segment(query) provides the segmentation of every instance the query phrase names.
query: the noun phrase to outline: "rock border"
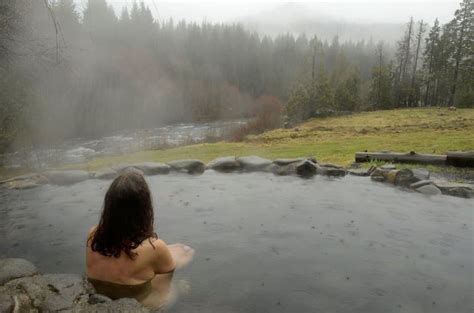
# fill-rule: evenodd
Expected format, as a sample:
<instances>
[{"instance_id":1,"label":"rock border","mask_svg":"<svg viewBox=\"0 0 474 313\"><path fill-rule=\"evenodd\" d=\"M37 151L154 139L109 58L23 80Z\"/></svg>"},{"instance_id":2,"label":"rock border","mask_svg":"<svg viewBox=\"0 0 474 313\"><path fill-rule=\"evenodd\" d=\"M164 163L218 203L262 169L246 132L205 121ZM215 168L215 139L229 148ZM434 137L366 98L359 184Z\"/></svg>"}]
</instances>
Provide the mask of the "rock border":
<instances>
[{"instance_id":1,"label":"rock border","mask_svg":"<svg viewBox=\"0 0 474 313\"><path fill-rule=\"evenodd\" d=\"M316 175L323 175L333 177L343 177L348 174L357 176L370 177L373 181L389 183L410 190L416 191L426 195L435 195L442 194L466 198L474 198L474 184L463 184L437 180L437 181L430 180L430 172L424 168L406 169L398 170L394 164L386 164L379 167L373 166L369 168L360 168L360 164L356 163L349 169L329 163L320 163L313 157L269 160L258 156L228 156L217 158L206 164L196 159L188 159L171 161L166 163L150 162L145 162L133 164L122 164L112 167L106 167L94 172L90 172L79 170L53 170L19 176L2 181L0 183L10 189L31 189L46 184L61 185L70 185L90 179L101 179L108 180L113 179L125 171L135 171L144 175L166 175L172 173L185 173L193 175L201 174L207 170L213 170L224 173L239 172L268 172L278 175L293 175L307 178Z\"/></svg>"},{"instance_id":2,"label":"rock border","mask_svg":"<svg viewBox=\"0 0 474 313\"><path fill-rule=\"evenodd\" d=\"M56 312L60 311L77 312L151 312L134 299L125 299L113 300L96 292L91 284L82 276L75 274L41 274L37 272L36 266L27 260L15 258L9 258L5 259L0 259L0 276L2 279L0 282L0 312Z\"/></svg>"}]
</instances>

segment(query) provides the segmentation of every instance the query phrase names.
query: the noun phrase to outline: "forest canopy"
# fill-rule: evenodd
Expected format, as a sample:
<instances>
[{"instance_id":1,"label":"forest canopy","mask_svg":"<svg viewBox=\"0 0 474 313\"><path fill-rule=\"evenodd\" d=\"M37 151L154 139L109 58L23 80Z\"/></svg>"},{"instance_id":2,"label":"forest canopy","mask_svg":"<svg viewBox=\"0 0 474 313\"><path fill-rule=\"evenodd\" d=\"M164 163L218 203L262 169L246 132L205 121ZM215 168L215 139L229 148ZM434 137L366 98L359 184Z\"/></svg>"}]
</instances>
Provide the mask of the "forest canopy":
<instances>
[{"instance_id":1,"label":"forest canopy","mask_svg":"<svg viewBox=\"0 0 474 313\"><path fill-rule=\"evenodd\" d=\"M371 40L340 42L337 36L330 41L299 35L283 34L273 37L258 35L237 24L188 23L184 21L156 20L151 11L143 2L134 2L130 9L125 6L118 16L105 0L89 0L81 13L72 0L12 1L0 0L0 151L13 148L13 144L32 145L55 142L74 137L96 137L122 129L147 128L167 123L249 117L254 115L263 97L274 97L283 103L289 120L298 121L327 112L429 106L473 106L474 102L474 55L473 0L463 0L452 21L442 26L436 20L430 28L427 22L410 19L405 33L398 43L375 43Z\"/></svg>"}]
</instances>

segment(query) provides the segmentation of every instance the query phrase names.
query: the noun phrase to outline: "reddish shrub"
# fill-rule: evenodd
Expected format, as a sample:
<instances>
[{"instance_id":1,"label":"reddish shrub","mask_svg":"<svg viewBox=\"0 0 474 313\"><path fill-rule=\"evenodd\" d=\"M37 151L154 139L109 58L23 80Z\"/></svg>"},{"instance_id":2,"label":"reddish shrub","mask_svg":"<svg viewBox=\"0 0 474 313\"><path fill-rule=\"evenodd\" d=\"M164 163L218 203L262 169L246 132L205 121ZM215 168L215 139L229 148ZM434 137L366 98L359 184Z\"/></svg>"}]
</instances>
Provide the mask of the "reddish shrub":
<instances>
[{"instance_id":1,"label":"reddish shrub","mask_svg":"<svg viewBox=\"0 0 474 313\"><path fill-rule=\"evenodd\" d=\"M251 120L244 126L240 128L233 132L232 136L232 140L237 141L242 141L247 135L254 134L258 134L268 130L274 129L280 127L281 123L281 117L283 110L283 106L280 101L276 97L268 95L263 95L258 98L255 102L254 108L252 113L256 117Z\"/></svg>"}]
</instances>

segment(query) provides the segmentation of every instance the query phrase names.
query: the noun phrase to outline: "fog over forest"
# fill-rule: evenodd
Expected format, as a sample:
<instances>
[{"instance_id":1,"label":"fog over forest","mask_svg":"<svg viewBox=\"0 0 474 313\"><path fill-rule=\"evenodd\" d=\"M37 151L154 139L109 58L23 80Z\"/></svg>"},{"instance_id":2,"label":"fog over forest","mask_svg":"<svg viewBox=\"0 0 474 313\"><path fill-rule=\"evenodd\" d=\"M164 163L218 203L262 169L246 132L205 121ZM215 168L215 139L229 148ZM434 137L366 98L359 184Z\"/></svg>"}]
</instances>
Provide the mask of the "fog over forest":
<instances>
[{"instance_id":1,"label":"fog over forest","mask_svg":"<svg viewBox=\"0 0 474 313\"><path fill-rule=\"evenodd\" d=\"M333 10L330 15L317 11L313 4L307 11L305 3L259 5L252 11L233 12L219 19L189 14L189 20L171 19L159 7L169 8L170 4L153 1L73 0L15 1L2 0L0 14L0 87L1 115L0 151L11 151L23 146L35 146L60 142L68 138L84 137L93 138L113 133L118 130L147 128L172 123L266 116L276 123L260 127L258 131L278 126L285 121L294 123L325 112L356 111L401 107L452 105L473 106L473 39L472 0L464 0L450 12L444 12L439 21L424 19L397 11L397 20L365 19L362 15L350 20L346 11L339 18ZM208 13L215 17L223 7ZM189 11L198 4L189 4Z\"/></svg>"}]
</instances>

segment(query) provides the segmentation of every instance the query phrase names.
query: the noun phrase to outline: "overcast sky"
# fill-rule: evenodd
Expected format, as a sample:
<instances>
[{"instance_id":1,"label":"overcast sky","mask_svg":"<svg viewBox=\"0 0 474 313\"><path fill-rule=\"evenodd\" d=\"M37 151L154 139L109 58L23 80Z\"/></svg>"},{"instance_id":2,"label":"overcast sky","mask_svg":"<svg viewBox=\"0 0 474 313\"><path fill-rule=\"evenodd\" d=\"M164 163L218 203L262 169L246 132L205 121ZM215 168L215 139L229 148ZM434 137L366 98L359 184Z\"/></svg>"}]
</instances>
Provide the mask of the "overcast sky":
<instances>
[{"instance_id":1,"label":"overcast sky","mask_svg":"<svg viewBox=\"0 0 474 313\"><path fill-rule=\"evenodd\" d=\"M459 1L455 0L349 0L317 1L296 1L299 5L307 7L312 12L318 12L318 14L349 21L370 22L406 22L410 15L417 19L423 19L431 24L437 16L441 22L446 22L452 18L454 11L459 7ZM203 1L198 0L176 1L144 0L149 6L156 18L165 19L172 17L177 20L183 19L197 21L222 22L237 21L242 18L266 12L270 12L276 8L288 3L290 1L266 0L237 0ZM123 5L131 5L134 0L108 0L108 3L113 5L118 14ZM77 0L80 10L87 0Z\"/></svg>"}]
</instances>

